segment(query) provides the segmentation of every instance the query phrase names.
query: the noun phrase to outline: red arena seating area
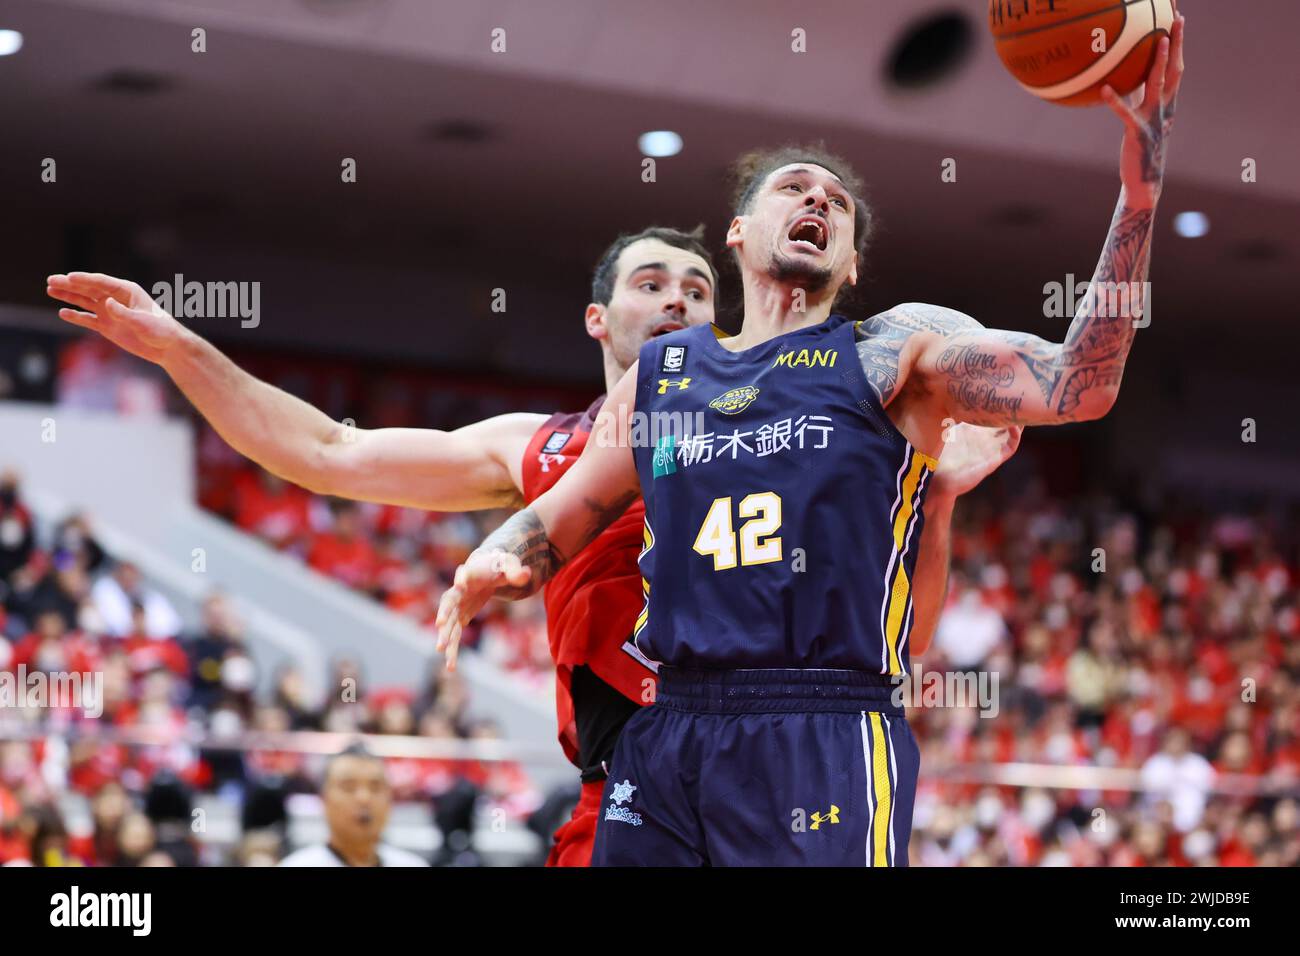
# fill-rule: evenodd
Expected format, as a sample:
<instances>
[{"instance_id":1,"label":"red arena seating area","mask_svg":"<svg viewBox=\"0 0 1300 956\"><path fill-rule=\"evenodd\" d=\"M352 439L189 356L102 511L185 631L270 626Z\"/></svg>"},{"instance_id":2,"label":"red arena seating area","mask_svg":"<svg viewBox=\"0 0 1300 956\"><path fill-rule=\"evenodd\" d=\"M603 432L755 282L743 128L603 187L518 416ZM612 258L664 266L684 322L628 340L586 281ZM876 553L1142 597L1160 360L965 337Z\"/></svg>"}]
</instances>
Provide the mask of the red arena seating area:
<instances>
[{"instance_id":1,"label":"red arena seating area","mask_svg":"<svg viewBox=\"0 0 1300 956\"><path fill-rule=\"evenodd\" d=\"M1013 478L999 472L958 504L954 527L952 582L945 612L921 670L997 674L997 720L982 718L979 707L914 708L911 716L924 756L911 859L919 865L1300 865L1300 814L1294 797L1273 795L1300 780L1300 665L1297 520L1293 509L1264 501L1209 504L1174 494L1089 494L1059 480L1058 448L1028 443ZM0 668L103 669L107 718L114 727L363 731L451 740L496 736L491 720L471 718L464 685L436 670L410 687L366 687L363 661L334 661L335 677L356 673L363 689L355 706L307 701L294 668L275 675L270 696L258 696L235 610L239 595L211 595L198 632L182 633L175 613L131 565L118 564L95 540L93 516L72 515L40 541L13 475L0 499L0 574L3 599ZM269 778L309 791L320 759L293 752L207 753L197 747L76 742L60 748L55 733L78 723L76 713L0 712L0 722L27 721L25 736L0 743L0 859L97 863L267 861L279 845L252 831L227 860L186 841L160 842L145 807L159 775L202 792L243 792ZM242 459L199 422L200 501L239 528L426 626L454 567L502 514L449 515L325 499L284 483ZM547 388L503 390L482 382L340 370L327 362L239 356L257 375L303 394L340 419L351 414L376 424L455 426L512 408L542 411L586 405L589 395ZM521 766L427 759L389 761L400 799L430 799L466 781L521 820L541 801ZM530 685L551 680L541 602L496 604L467 634L466 646ZM70 832L60 810L67 792L85 795L95 810L94 833ZM164 387L163 406L186 407Z\"/></svg>"},{"instance_id":2,"label":"red arena seating area","mask_svg":"<svg viewBox=\"0 0 1300 956\"><path fill-rule=\"evenodd\" d=\"M272 862L282 849L280 840L250 829L229 858L214 854L184 826L168 828L154 797L175 788L243 799L269 784L281 797L314 792L323 758L289 750L216 751L189 744L192 735L301 731L413 736L441 742L497 739L500 732L489 717L472 715L464 683L436 667L412 687L371 687L360 660L337 660L332 664L331 686L353 677L359 688L355 702L307 700L299 671L291 666L274 675L268 694L257 693L258 674L241 634L236 598L214 593L204 603L202 627L187 633L171 605L132 564L115 561L96 540L91 516L71 515L45 541L37 534L15 475L0 478L0 669L6 675L70 672L103 674L103 714L71 709L0 706L0 863L116 865ZM482 805L502 809L511 820L524 820L541 800L523 768L510 762L390 757L389 774L396 800L427 803L468 785ZM92 811L89 829L72 827L64 814L68 796L87 798ZM158 741L140 744L115 740L115 731L128 741L133 733Z\"/></svg>"}]
</instances>

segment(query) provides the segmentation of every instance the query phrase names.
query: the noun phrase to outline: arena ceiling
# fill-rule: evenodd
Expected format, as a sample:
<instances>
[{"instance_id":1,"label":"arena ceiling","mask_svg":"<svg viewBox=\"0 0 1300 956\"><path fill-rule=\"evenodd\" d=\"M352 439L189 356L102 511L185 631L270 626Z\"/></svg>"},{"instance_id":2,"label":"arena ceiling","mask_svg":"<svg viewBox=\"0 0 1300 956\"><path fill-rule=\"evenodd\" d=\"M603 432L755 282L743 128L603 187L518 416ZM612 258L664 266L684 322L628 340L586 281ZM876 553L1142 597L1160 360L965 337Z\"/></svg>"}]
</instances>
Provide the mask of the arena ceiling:
<instances>
[{"instance_id":1,"label":"arena ceiling","mask_svg":"<svg viewBox=\"0 0 1300 956\"><path fill-rule=\"evenodd\" d=\"M738 152L755 145L819 137L859 164L882 225L868 272L867 308L918 298L969 309L988 323L1059 333L1041 314L1043 283L1091 274L1114 204L1120 126L1107 111L1051 107L1018 90L997 60L984 27L985 0L727 0L474 0L8 0L0 24L24 32L25 48L0 60L0 184L7 213L0 299L38 304L48 264L89 258L116 272L162 264L222 274L252 268L287 276L295 312L267 331L269 338L504 369L542 360L556 375L592 379L593 363L578 322L591 260L615 233L649 223L705 224L718 245L728 218L723 171ZM1212 348L1222 360L1259 361L1258 336L1222 336L1228 325L1296 340L1291 284L1300 254L1300 127L1282 112L1296 80L1285 23L1300 27L1300 9L1285 0L1252 0L1248 5L1183 0L1189 23L1189 68L1156 247L1153 327L1166 357ZM400 313L414 301L449 323L461 300L437 309L445 286L426 276L447 272L552 290L512 333L459 323L417 343ZM969 56L929 87L904 89L891 82L887 65L901 37L921 19L946 10L968 14L974 40ZM656 183L642 183L637 136L648 129L676 129L686 148L658 164ZM1195 241L1173 235L1172 214L1189 208L1210 216L1211 234ZM340 186L340 158L358 159L358 184ZM43 157L59 158L58 185L38 182ZM190 29L207 29L207 53L191 52ZM807 54L789 52L794 28L806 30ZM940 181L943 159L957 161L957 182ZM489 49L494 27L506 29L506 52ZM1257 183L1240 179L1246 157L1257 161Z\"/></svg>"}]
</instances>

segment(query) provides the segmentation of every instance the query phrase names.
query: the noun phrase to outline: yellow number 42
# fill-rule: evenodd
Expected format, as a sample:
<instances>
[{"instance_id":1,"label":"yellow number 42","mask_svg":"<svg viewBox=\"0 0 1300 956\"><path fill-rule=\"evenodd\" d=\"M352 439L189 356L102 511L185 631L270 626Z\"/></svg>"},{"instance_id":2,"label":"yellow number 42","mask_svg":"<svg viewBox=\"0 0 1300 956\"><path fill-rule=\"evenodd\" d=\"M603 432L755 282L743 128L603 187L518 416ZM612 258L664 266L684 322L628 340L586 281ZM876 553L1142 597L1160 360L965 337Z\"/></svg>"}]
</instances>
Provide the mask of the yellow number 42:
<instances>
[{"instance_id":1,"label":"yellow number 42","mask_svg":"<svg viewBox=\"0 0 1300 956\"><path fill-rule=\"evenodd\" d=\"M773 492L752 493L741 500L737 508L738 518L747 519L740 527L738 535L733 529L731 497L719 497L712 502L693 545L693 550L702 555L713 557L713 570L718 571L743 566L756 565L780 561L782 557L781 537L774 536L782 521L781 497Z\"/></svg>"}]
</instances>

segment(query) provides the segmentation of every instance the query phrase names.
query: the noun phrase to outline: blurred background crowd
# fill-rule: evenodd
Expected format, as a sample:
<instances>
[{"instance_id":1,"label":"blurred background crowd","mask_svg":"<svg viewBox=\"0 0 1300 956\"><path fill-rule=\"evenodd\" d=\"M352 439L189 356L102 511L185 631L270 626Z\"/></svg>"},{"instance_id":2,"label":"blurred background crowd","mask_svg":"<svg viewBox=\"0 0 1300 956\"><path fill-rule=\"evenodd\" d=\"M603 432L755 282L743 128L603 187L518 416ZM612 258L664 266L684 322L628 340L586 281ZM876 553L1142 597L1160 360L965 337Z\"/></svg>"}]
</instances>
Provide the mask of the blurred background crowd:
<instances>
[{"instance_id":1,"label":"blurred background crowd","mask_svg":"<svg viewBox=\"0 0 1300 956\"><path fill-rule=\"evenodd\" d=\"M997 675L996 716L981 716L979 707L918 707L910 716L925 755L912 852L918 865L1300 865L1300 814L1294 792L1300 781L1300 547L1294 510L1268 501L1217 510L1170 493L1052 495L1030 452L960 501L954 524L951 589L925 670ZM237 598L213 592L204 604L202 626L188 633L168 601L129 561L116 560L96 539L93 515L71 514L42 539L25 507L19 476L8 471L0 481L0 670L103 672L103 717L93 723L76 711L0 708L0 728L26 728L23 738L0 741L0 861L113 865L272 862L285 851L286 801L317 789L320 756L273 750L211 750L186 743L186 728L230 738L245 730L413 735L438 740L493 740L501 734L489 715L476 713L462 681L434 666L417 688L370 686L360 657L333 661L329 687L355 687L355 695L308 700L300 672L288 665L264 682L242 638ZM426 627L452 570L502 514L444 515L321 499L253 467L208 433L199 444L202 501L239 528ZM532 814L562 806L568 794L541 794L521 765L511 762L392 757L386 762L395 802L421 805L429 819L471 833L473 819L498 810L526 827ZM467 637L467 647L530 686L547 687L553 678L540 600L496 603ZM1007 785L988 775L989 768L1020 764L1130 769L1132 783L1115 789ZM187 824L199 794L216 795L241 807L239 840L215 847ZM112 743L68 733L97 724L175 732L153 743ZM67 818L70 794L89 809ZM539 848L549 819L532 821ZM446 824L448 800L460 816Z\"/></svg>"}]
</instances>

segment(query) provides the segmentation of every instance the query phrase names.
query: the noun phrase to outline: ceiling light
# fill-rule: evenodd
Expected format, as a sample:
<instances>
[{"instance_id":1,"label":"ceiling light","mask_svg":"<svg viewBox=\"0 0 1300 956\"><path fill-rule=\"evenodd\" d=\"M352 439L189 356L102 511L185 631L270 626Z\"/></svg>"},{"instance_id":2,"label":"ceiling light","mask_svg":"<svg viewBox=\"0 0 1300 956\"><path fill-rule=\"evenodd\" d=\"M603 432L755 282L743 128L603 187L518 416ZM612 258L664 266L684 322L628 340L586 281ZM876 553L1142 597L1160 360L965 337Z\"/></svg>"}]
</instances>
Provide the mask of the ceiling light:
<instances>
[{"instance_id":1,"label":"ceiling light","mask_svg":"<svg viewBox=\"0 0 1300 956\"><path fill-rule=\"evenodd\" d=\"M682 137L676 132L664 130L645 132L639 137L638 146L643 155L650 157L667 157L675 155L681 151L683 144Z\"/></svg>"},{"instance_id":2,"label":"ceiling light","mask_svg":"<svg viewBox=\"0 0 1300 956\"><path fill-rule=\"evenodd\" d=\"M1186 211L1176 215L1173 222L1175 231L1179 236L1186 238L1199 238L1205 236L1209 231L1210 226L1208 217L1204 213L1197 211Z\"/></svg>"}]
</instances>

